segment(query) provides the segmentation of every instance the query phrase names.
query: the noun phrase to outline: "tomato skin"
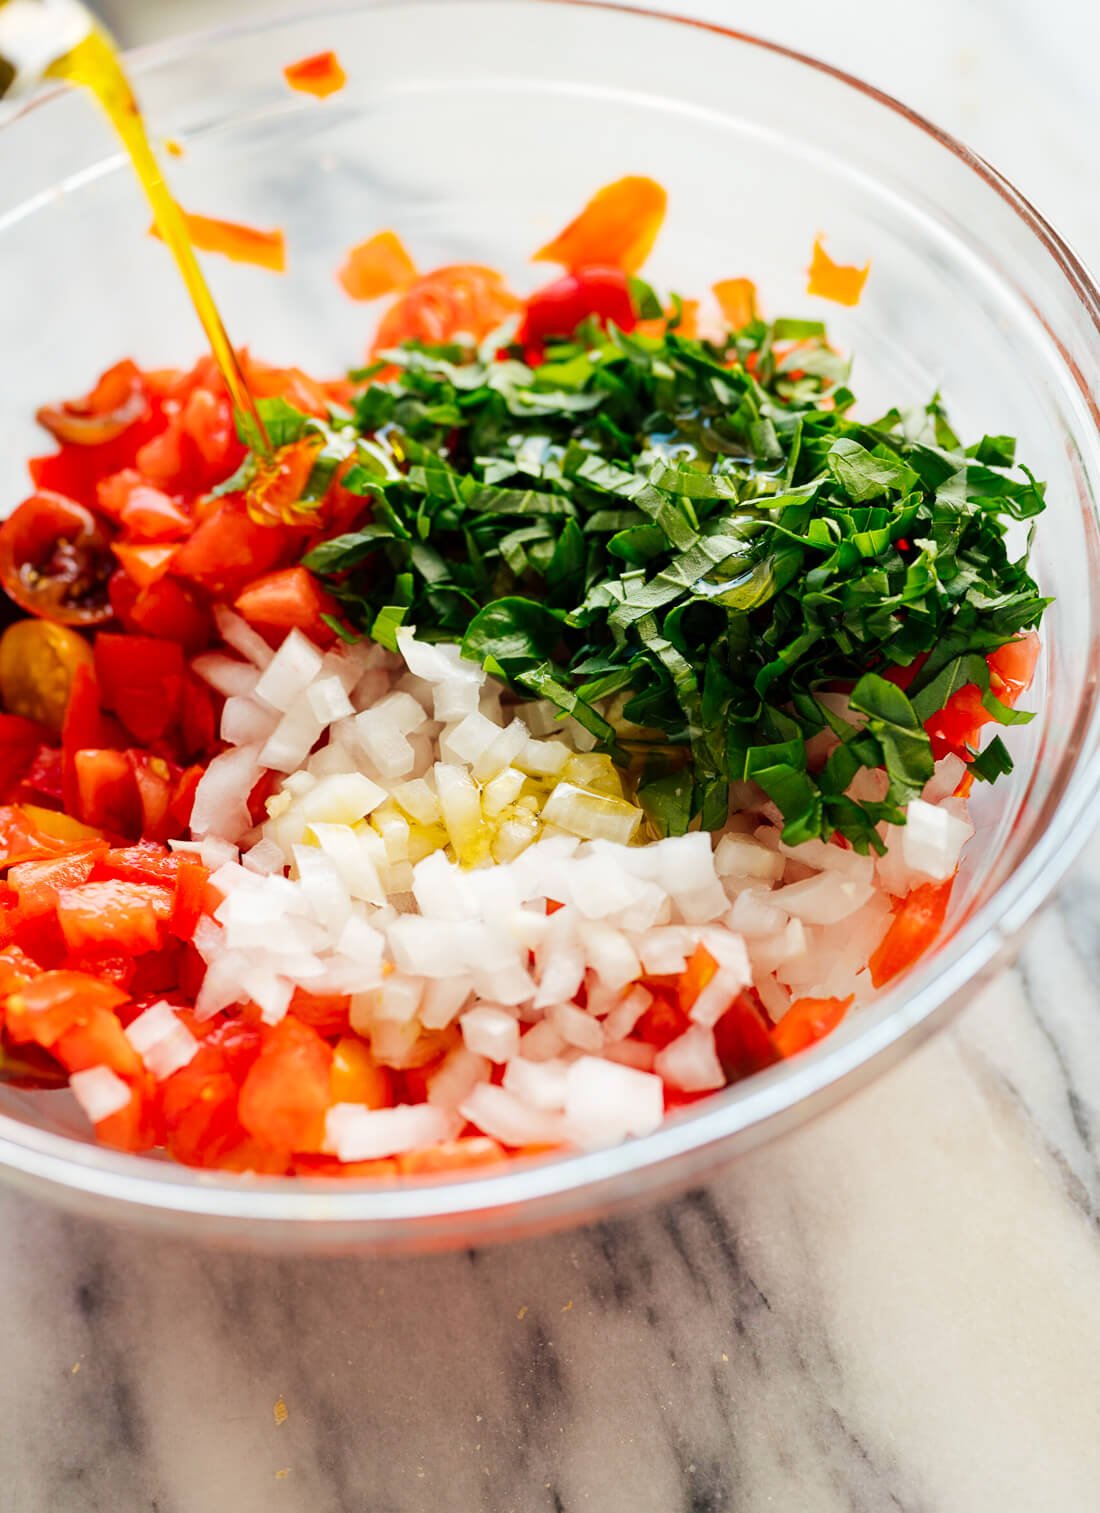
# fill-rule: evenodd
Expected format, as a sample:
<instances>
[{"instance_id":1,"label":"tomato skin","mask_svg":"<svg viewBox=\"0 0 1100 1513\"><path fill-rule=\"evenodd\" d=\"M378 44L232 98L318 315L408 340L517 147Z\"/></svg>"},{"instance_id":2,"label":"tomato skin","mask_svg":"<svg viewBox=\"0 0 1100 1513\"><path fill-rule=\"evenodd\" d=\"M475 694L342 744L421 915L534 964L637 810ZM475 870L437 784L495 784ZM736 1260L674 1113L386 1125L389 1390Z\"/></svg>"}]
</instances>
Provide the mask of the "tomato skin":
<instances>
[{"instance_id":1,"label":"tomato skin","mask_svg":"<svg viewBox=\"0 0 1100 1513\"><path fill-rule=\"evenodd\" d=\"M527 302L524 318L517 339L525 346L539 347L550 338L571 336L583 320L594 317L606 323L612 322L625 332L633 331L637 323L627 277L620 268L608 266L579 269L566 275L532 294Z\"/></svg>"},{"instance_id":2,"label":"tomato skin","mask_svg":"<svg viewBox=\"0 0 1100 1513\"><path fill-rule=\"evenodd\" d=\"M320 1152L324 1137L324 1116L330 1104L330 1082L333 1052L317 1032L289 1015L276 1026L264 1029L262 1050L242 1085L238 1112L243 1126L260 1144L288 1152Z\"/></svg>"},{"instance_id":3,"label":"tomato skin","mask_svg":"<svg viewBox=\"0 0 1100 1513\"><path fill-rule=\"evenodd\" d=\"M321 646L328 646L335 638L335 634L321 618L322 614L338 616L340 612L339 604L320 587L313 575L305 567L298 566L280 570L253 581L237 596L233 606L245 620L263 630L286 631L296 627Z\"/></svg>"},{"instance_id":4,"label":"tomato skin","mask_svg":"<svg viewBox=\"0 0 1100 1513\"><path fill-rule=\"evenodd\" d=\"M873 985L879 988L904 971L930 947L941 932L954 883L952 878L942 883L927 883L914 888L901 903L886 933L870 959L869 968Z\"/></svg>"},{"instance_id":5,"label":"tomato skin","mask_svg":"<svg viewBox=\"0 0 1100 1513\"><path fill-rule=\"evenodd\" d=\"M106 588L113 562L108 531L86 506L59 493L41 490L22 502L0 527L0 581L10 598L27 612L66 625L92 625L105 622L113 616Z\"/></svg>"},{"instance_id":6,"label":"tomato skin","mask_svg":"<svg viewBox=\"0 0 1100 1513\"><path fill-rule=\"evenodd\" d=\"M781 1057L787 1058L807 1048L826 1036L839 1024L853 1001L853 994L843 999L833 997L824 999L802 998L793 1002L771 1033L772 1044Z\"/></svg>"}]
</instances>

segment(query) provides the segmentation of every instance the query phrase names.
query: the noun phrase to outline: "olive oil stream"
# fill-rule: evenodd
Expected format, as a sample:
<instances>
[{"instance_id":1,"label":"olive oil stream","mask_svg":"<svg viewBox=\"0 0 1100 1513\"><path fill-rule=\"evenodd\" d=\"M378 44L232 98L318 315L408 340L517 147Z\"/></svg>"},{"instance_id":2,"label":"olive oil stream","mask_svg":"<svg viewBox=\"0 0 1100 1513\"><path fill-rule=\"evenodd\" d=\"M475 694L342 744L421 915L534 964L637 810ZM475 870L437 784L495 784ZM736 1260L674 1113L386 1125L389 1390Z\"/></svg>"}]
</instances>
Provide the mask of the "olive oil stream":
<instances>
[{"instance_id":1,"label":"olive oil stream","mask_svg":"<svg viewBox=\"0 0 1100 1513\"><path fill-rule=\"evenodd\" d=\"M183 214L166 183L148 137L141 113L112 39L88 17L88 32L47 66L44 74L84 87L96 98L121 140L150 205L157 230L173 256L227 388L234 409L258 449L270 456L271 448L257 407L211 292L197 260ZM0 0L0 43L3 38L4 0ZM48 17L48 1L42 7Z\"/></svg>"}]
</instances>

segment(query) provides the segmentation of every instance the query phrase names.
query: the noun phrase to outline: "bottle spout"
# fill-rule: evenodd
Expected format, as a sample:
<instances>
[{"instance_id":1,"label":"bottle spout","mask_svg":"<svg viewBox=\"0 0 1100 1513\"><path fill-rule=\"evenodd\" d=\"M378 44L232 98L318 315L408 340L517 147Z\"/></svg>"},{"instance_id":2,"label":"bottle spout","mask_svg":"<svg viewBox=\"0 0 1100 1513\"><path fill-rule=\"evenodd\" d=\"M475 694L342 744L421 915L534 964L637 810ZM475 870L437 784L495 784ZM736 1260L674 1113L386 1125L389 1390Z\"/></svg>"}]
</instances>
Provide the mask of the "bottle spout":
<instances>
[{"instance_id":1,"label":"bottle spout","mask_svg":"<svg viewBox=\"0 0 1100 1513\"><path fill-rule=\"evenodd\" d=\"M0 0L0 103L10 104L28 95L45 79L52 69L95 30L96 23L88 10L77 0Z\"/></svg>"}]
</instances>

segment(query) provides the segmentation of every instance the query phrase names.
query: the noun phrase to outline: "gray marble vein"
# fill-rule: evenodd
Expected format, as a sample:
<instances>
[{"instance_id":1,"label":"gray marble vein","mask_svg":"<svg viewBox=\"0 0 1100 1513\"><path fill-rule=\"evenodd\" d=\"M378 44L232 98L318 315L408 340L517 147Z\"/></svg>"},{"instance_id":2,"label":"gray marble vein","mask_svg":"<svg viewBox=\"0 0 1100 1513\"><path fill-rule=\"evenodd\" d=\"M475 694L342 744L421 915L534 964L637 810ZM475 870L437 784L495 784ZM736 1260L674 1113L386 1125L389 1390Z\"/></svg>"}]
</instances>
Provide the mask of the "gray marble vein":
<instances>
[{"instance_id":1,"label":"gray marble vein","mask_svg":"<svg viewBox=\"0 0 1100 1513\"><path fill-rule=\"evenodd\" d=\"M205 1250L74 1219L5 1192L0 1202L0 1513L1034 1513L1095 1513L1100 1507L1100 864L1086 864L1032 932L1019 962L939 1037L843 1106L739 1161L710 1185L648 1212L508 1248L402 1260L292 1259ZM839 10L798 0L756 14L722 0L694 0L697 14L761 29L869 76L960 133L1004 169L1092 256L1100 253L1100 203L1093 192L1100 111L1094 79L1100 12L1086 1L930 0L920 8L853 0ZM209 18L212 0L156 8L113 0L114 20L135 37Z\"/></svg>"}]
</instances>

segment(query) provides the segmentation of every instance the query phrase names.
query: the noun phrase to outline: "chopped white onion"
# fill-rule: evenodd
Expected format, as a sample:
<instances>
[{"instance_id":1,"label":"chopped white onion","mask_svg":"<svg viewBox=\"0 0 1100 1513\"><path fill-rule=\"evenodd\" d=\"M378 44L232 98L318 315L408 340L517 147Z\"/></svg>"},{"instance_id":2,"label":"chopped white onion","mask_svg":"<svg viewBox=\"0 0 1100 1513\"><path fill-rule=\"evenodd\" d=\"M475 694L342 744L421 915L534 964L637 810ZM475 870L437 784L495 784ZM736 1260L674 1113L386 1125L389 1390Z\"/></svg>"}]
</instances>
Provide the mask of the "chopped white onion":
<instances>
[{"instance_id":1,"label":"chopped white onion","mask_svg":"<svg viewBox=\"0 0 1100 1513\"><path fill-rule=\"evenodd\" d=\"M69 1074L69 1086L81 1108L91 1123L96 1124L127 1107L132 1097L131 1088L111 1068L100 1065Z\"/></svg>"}]
</instances>

